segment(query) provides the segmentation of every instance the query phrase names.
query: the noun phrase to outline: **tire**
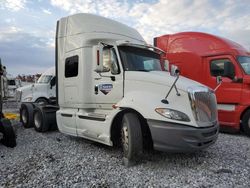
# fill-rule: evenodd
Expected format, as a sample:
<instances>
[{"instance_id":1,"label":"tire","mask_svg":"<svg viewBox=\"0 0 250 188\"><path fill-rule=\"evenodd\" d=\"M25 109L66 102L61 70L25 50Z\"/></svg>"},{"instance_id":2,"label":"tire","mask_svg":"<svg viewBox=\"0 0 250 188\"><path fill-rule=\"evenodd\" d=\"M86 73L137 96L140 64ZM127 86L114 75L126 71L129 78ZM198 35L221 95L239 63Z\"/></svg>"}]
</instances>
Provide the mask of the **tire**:
<instances>
[{"instance_id":1,"label":"tire","mask_svg":"<svg viewBox=\"0 0 250 188\"><path fill-rule=\"evenodd\" d=\"M47 105L48 104L48 100L44 98L38 98L35 102L39 104L40 105Z\"/></svg>"},{"instance_id":2,"label":"tire","mask_svg":"<svg viewBox=\"0 0 250 188\"><path fill-rule=\"evenodd\" d=\"M45 132L49 130L49 126L47 122L46 123L46 118L44 113L42 109L42 107L38 106L37 106L34 111L34 127L37 132Z\"/></svg>"},{"instance_id":3,"label":"tire","mask_svg":"<svg viewBox=\"0 0 250 188\"><path fill-rule=\"evenodd\" d=\"M30 103L23 103L21 104L20 113L20 120L24 127L27 128L33 127L34 123L33 118L33 105Z\"/></svg>"},{"instance_id":4,"label":"tire","mask_svg":"<svg viewBox=\"0 0 250 188\"><path fill-rule=\"evenodd\" d=\"M143 140L141 127L140 122L138 116L134 113L125 113L122 120L121 133L121 143L123 151L124 163L127 167L132 161L132 163L137 161L139 160L143 150Z\"/></svg>"},{"instance_id":5,"label":"tire","mask_svg":"<svg viewBox=\"0 0 250 188\"><path fill-rule=\"evenodd\" d=\"M2 140L1 138L1 143L6 146L12 148L16 146L16 136L13 128L10 121L7 119L1 119L0 124L0 132L2 132L3 136Z\"/></svg>"},{"instance_id":6,"label":"tire","mask_svg":"<svg viewBox=\"0 0 250 188\"><path fill-rule=\"evenodd\" d=\"M242 118L242 124L241 125L243 130L246 135L250 136L250 110L249 110L245 112Z\"/></svg>"}]
</instances>

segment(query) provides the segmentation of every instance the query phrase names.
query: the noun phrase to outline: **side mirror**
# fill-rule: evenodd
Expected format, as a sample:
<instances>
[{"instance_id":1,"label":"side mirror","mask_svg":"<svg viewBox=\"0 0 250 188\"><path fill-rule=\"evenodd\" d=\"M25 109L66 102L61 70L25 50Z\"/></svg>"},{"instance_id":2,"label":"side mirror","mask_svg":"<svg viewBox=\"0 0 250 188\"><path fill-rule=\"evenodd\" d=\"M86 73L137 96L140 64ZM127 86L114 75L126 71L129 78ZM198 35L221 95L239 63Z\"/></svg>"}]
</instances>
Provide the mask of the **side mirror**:
<instances>
[{"instance_id":1,"label":"side mirror","mask_svg":"<svg viewBox=\"0 0 250 188\"><path fill-rule=\"evenodd\" d=\"M100 42L98 45L93 47L93 61L94 59L96 63L96 67L95 72L100 73L104 72L108 72L111 70L109 69L108 68L103 66L103 47L104 47Z\"/></svg>"},{"instance_id":2,"label":"side mirror","mask_svg":"<svg viewBox=\"0 0 250 188\"><path fill-rule=\"evenodd\" d=\"M52 89L52 87L56 85L56 77L53 77L50 82L50 89Z\"/></svg>"},{"instance_id":3,"label":"side mirror","mask_svg":"<svg viewBox=\"0 0 250 188\"><path fill-rule=\"evenodd\" d=\"M218 85L222 83L222 77L221 76L217 76L216 79L217 86Z\"/></svg>"},{"instance_id":4,"label":"side mirror","mask_svg":"<svg viewBox=\"0 0 250 188\"><path fill-rule=\"evenodd\" d=\"M179 76L180 71L178 67L178 66L175 65L171 65L171 69L170 74L172 76Z\"/></svg>"},{"instance_id":5,"label":"side mirror","mask_svg":"<svg viewBox=\"0 0 250 188\"><path fill-rule=\"evenodd\" d=\"M224 65L224 75L222 76L227 77L233 80L235 77L235 72L234 65L230 62L225 62Z\"/></svg>"},{"instance_id":6,"label":"side mirror","mask_svg":"<svg viewBox=\"0 0 250 188\"><path fill-rule=\"evenodd\" d=\"M95 70L95 72L99 73L108 72L110 71L110 69L106 67L101 66L103 67L101 67L97 66Z\"/></svg>"},{"instance_id":7,"label":"side mirror","mask_svg":"<svg viewBox=\"0 0 250 188\"><path fill-rule=\"evenodd\" d=\"M168 60L164 60L163 64L164 62L164 69L165 71L169 71L169 61Z\"/></svg>"},{"instance_id":8,"label":"side mirror","mask_svg":"<svg viewBox=\"0 0 250 188\"><path fill-rule=\"evenodd\" d=\"M222 77L221 76L217 76L216 79L217 86L216 87L214 90L215 93L220 86L221 86L222 82Z\"/></svg>"}]
</instances>

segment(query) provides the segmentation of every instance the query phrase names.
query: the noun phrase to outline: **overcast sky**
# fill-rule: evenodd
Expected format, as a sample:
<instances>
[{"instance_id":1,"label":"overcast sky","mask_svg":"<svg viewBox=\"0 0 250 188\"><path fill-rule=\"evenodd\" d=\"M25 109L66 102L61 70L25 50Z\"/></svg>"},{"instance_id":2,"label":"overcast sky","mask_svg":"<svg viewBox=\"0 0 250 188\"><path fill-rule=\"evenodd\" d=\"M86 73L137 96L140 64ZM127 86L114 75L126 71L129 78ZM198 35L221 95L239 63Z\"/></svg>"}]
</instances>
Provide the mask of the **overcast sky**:
<instances>
[{"instance_id":1,"label":"overcast sky","mask_svg":"<svg viewBox=\"0 0 250 188\"><path fill-rule=\"evenodd\" d=\"M201 31L225 37L238 42L250 51L250 0L0 0L0 56L3 64L7 66L7 70L11 75L40 73L54 65L54 41L56 22L60 18L71 14L80 13L91 13L107 17L118 21L135 28L140 32L147 42L152 44L153 37L165 34L170 34L185 31Z\"/></svg>"}]
</instances>

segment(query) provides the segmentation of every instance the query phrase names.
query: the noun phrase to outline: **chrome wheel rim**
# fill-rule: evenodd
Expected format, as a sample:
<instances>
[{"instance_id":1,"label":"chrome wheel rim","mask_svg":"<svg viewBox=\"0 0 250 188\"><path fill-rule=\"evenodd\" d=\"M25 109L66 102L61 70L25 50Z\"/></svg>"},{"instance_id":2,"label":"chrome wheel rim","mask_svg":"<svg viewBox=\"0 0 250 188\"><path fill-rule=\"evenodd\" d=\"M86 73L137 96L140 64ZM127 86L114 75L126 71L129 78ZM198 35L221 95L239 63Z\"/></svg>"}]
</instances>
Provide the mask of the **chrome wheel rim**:
<instances>
[{"instance_id":1,"label":"chrome wheel rim","mask_svg":"<svg viewBox=\"0 0 250 188\"><path fill-rule=\"evenodd\" d=\"M41 126L41 122L42 124L41 118L39 113L35 113L34 116L34 125L38 128L42 127Z\"/></svg>"},{"instance_id":2,"label":"chrome wheel rim","mask_svg":"<svg viewBox=\"0 0 250 188\"><path fill-rule=\"evenodd\" d=\"M28 121L28 116L27 118L28 114L27 111L24 109L23 108L21 115L23 123L26 124Z\"/></svg>"}]
</instances>

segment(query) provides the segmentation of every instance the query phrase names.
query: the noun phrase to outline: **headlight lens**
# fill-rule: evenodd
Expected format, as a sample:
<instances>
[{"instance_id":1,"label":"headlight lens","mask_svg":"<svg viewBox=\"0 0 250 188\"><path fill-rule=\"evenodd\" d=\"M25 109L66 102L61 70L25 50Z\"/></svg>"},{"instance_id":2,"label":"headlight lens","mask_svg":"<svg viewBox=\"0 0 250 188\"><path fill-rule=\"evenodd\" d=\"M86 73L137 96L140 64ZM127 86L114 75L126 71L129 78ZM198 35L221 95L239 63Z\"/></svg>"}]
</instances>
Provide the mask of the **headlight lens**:
<instances>
[{"instance_id":1,"label":"headlight lens","mask_svg":"<svg viewBox=\"0 0 250 188\"><path fill-rule=\"evenodd\" d=\"M176 110L165 108L156 108L155 111L161 115L167 118L176 120L181 121L189 122L190 120L188 116L184 113Z\"/></svg>"}]
</instances>

